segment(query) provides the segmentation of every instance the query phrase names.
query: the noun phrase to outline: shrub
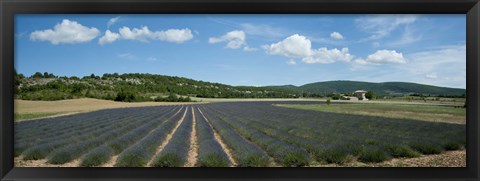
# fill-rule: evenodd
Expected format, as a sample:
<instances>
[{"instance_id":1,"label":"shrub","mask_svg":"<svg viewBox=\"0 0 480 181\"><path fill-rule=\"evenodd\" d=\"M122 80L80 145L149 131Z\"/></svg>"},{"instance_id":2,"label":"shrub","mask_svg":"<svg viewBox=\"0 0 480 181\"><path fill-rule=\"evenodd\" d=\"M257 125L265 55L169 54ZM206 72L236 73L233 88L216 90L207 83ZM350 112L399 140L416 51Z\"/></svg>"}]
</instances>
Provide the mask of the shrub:
<instances>
[{"instance_id":1,"label":"shrub","mask_svg":"<svg viewBox=\"0 0 480 181\"><path fill-rule=\"evenodd\" d=\"M398 145L388 144L390 145L385 145L386 149L387 148L389 154L394 157L405 157L409 158L416 157L420 156L420 154L409 147L405 145Z\"/></svg>"},{"instance_id":2,"label":"shrub","mask_svg":"<svg viewBox=\"0 0 480 181\"><path fill-rule=\"evenodd\" d=\"M441 147L435 144L431 143L422 143L414 142L416 143L411 143L410 146L413 149L423 154L438 154L442 152L443 151Z\"/></svg>"},{"instance_id":3,"label":"shrub","mask_svg":"<svg viewBox=\"0 0 480 181\"><path fill-rule=\"evenodd\" d=\"M391 158L389 154L388 156L388 153L376 147L366 147L362 153L357 160L368 163L371 162L381 162L387 160Z\"/></svg>"},{"instance_id":4,"label":"shrub","mask_svg":"<svg viewBox=\"0 0 480 181\"><path fill-rule=\"evenodd\" d=\"M350 161L349 159L350 159L348 152L340 147L337 146L335 147L328 148L322 151L318 156L319 156L321 160L325 161L327 163L331 163L342 164L346 163Z\"/></svg>"},{"instance_id":5,"label":"shrub","mask_svg":"<svg viewBox=\"0 0 480 181\"><path fill-rule=\"evenodd\" d=\"M179 154L173 153L166 153L161 156L157 158L153 165L153 166L158 167L180 167L184 165L185 161L186 160L178 155Z\"/></svg>"},{"instance_id":6,"label":"shrub","mask_svg":"<svg viewBox=\"0 0 480 181\"><path fill-rule=\"evenodd\" d=\"M310 159L306 155L301 152L289 152L284 155L281 165L282 164L284 166L293 167L308 166L310 161Z\"/></svg>"},{"instance_id":7,"label":"shrub","mask_svg":"<svg viewBox=\"0 0 480 181\"><path fill-rule=\"evenodd\" d=\"M241 155L238 161L239 162L238 165L240 167L263 167L268 166L269 162L268 157L267 158L264 154L252 153L248 153L244 154L241 154Z\"/></svg>"},{"instance_id":8,"label":"shrub","mask_svg":"<svg viewBox=\"0 0 480 181\"><path fill-rule=\"evenodd\" d=\"M86 154L82 160L81 165L86 167L97 166L101 165L105 163L110 160L111 156L113 156L114 152L113 151L110 147L106 146L101 146L99 147L98 147L87 154Z\"/></svg>"},{"instance_id":9,"label":"shrub","mask_svg":"<svg viewBox=\"0 0 480 181\"><path fill-rule=\"evenodd\" d=\"M142 154L138 154L138 152L135 152L131 151L133 152L128 152L124 154L121 155L121 159L120 156L115 165L115 166L120 167L142 167L146 165L148 161Z\"/></svg>"},{"instance_id":10,"label":"shrub","mask_svg":"<svg viewBox=\"0 0 480 181\"><path fill-rule=\"evenodd\" d=\"M443 148L448 151L453 150L458 150L462 148L462 145L459 143L452 141L448 141L443 144Z\"/></svg>"},{"instance_id":11,"label":"shrub","mask_svg":"<svg viewBox=\"0 0 480 181\"><path fill-rule=\"evenodd\" d=\"M74 159L70 153L66 151L59 151L61 152L56 152L53 156L49 158L48 163L55 164L63 164L68 162Z\"/></svg>"},{"instance_id":12,"label":"shrub","mask_svg":"<svg viewBox=\"0 0 480 181\"><path fill-rule=\"evenodd\" d=\"M230 164L227 158L226 160L225 157L219 154L215 153L211 153L211 154L206 155L199 159L198 164L198 166L203 167L226 167Z\"/></svg>"}]
</instances>

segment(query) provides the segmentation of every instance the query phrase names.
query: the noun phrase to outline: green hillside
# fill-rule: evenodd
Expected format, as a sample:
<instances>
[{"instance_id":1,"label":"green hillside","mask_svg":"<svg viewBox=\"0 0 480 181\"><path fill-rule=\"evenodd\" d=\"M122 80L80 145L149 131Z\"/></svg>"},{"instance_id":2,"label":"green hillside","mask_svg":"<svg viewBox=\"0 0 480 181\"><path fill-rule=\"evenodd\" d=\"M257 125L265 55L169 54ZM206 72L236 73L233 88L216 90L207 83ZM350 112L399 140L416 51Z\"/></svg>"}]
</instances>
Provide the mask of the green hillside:
<instances>
[{"instance_id":1,"label":"green hillside","mask_svg":"<svg viewBox=\"0 0 480 181\"><path fill-rule=\"evenodd\" d=\"M349 81L331 81L308 84L299 87L292 85L270 86L261 87L247 86L233 86L224 84L201 81L180 77L160 75L132 73L133 74L105 74L101 76L92 75L83 77L59 77L46 72L44 73L37 73L29 77L19 74L15 76L15 95L16 99L32 100L57 100L87 97L102 99L122 101L188 101L187 99L183 100L178 98L194 97L215 98L287 98L310 97L320 97L338 93L351 93L357 90L365 90L373 92L378 96L400 96L412 94L418 94L436 96L460 96L465 95L465 90L402 82L371 83L367 82Z\"/></svg>"},{"instance_id":2,"label":"green hillside","mask_svg":"<svg viewBox=\"0 0 480 181\"><path fill-rule=\"evenodd\" d=\"M206 82L180 77L160 75L135 73L131 74L105 74L101 76L92 75L81 78L75 77L60 77L47 73L37 73L29 77L19 74L15 76L15 96L17 99L32 100L57 100L88 97L101 99L127 101L151 101L158 97L163 98L172 97L172 94L183 96L211 98L295 98L299 96L298 91L278 88L243 86L233 86L217 83Z\"/></svg>"},{"instance_id":3,"label":"green hillside","mask_svg":"<svg viewBox=\"0 0 480 181\"><path fill-rule=\"evenodd\" d=\"M353 81L328 81L326 82L320 82L308 84L298 87L301 91L302 90L306 92L319 94L324 95L332 93L351 93L357 90L365 90L374 92L376 95L385 96L400 96L408 94L419 94L437 96L460 96L465 95L466 91L465 89L450 88L419 84L415 83L399 82L394 82L376 83Z\"/></svg>"}]
</instances>

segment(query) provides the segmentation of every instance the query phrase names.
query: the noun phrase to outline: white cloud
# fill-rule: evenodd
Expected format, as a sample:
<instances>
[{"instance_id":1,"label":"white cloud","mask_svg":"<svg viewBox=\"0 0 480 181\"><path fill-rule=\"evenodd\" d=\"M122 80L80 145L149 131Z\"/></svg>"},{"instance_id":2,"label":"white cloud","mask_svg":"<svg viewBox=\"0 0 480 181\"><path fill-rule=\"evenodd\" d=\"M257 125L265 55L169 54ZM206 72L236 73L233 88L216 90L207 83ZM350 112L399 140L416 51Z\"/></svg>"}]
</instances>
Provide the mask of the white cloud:
<instances>
[{"instance_id":1,"label":"white cloud","mask_svg":"<svg viewBox=\"0 0 480 181\"><path fill-rule=\"evenodd\" d=\"M428 74L427 73L426 78L429 78L434 79L438 78L438 77L437 73L433 72L434 73Z\"/></svg>"},{"instance_id":2,"label":"white cloud","mask_svg":"<svg viewBox=\"0 0 480 181\"><path fill-rule=\"evenodd\" d=\"M155 32L156 38L159 40L177 43L182 43L189 40L193 38L193 36L190 29L169 29L165 31L159 31Z\"/></svg>"},{"instance_id":3,"label":"white cloud","mask_svg":"<svg viewBox=\"0 0 480 181\"><path fill-rule=\"evenodd\" d=\"M118 33L114 33L109 30L106 30L105 35L100 38L99 40L99 44L103 45L114 42L115 41L120 38L120 35Z\"/></svg>"},{"instance_id":4,"label":"white cloud","mask_svg":"<svg viewBox=\"0 0 480 181\"><path fill-rule=\"evenodd\" d=\"M388 35L399 27L403 25L407 25L413 23L418 19L418 15L368 15L355 19L356 24L359 29L368 33L373 34L367 40L373 40L380 39Z\"/></svg>"},{"instance_id":5,"label":"white cloud","mask_svg":"<svg viewBox=\"0 0 480 181\"><path fill-rule=\"evenodd\" d=\"M311 47L311 41L304 36L302 36L298 34L295 34L279 42L269 45L263 45L262 48L264 48L268 54L275 55L279 55L288 57L293 58L300 58L309 56L312 52Z\"/></svg>"},{"instance_id":6,"label":"white cloud","mask_svg":"<svg viewBox=\"0 0 480 181\"><path fill-rule=\"evenodd\" d=\"M388 43L388 46L390 46L394 47L410 45L411 44L419 41L422 39L422 35L420 35L411 28L410 26L406 26L404 31L402 35L399 39L392 42Z\"/></svg>"},{"instance_id":7,"label":"white cloud","mask_svg":"<svg viewBox=\"0 0 480 181\"><path fill-rule=\"evenodd\" d=\"M293 59L289 59L291 60L287 61L287 64L292 65L296 65L296 61Z\"/></svg>"},{"instance_id":8,"label":"white cloud","mask_svg":"<svg viewBox=\"0 0 480 181\"><path fill-rule=\"evenodd\" d=\"M248 46L246 46L242 49L245 51L257 51L257 48L253 48Z\"/></svg>"},{"instance_id":9,"label":"white cloud","mask_svg":"<svg viewBox=\"0 0 480 181\"><path fill-rule=\"evenodd\" d=\"M92 40L97 37L101 33L98 29L93 27L89 28L80 24L77 22L64 19L60 24L56 24L53 29L49 29L40 31L35 31L30 34L30 39L33 41L48 41L54 45L61 44L71 44L88 42Z\"/></svg>"},{"instance_id":10,"label":"white cloud","mask_svg":"<svg viewBox=\"0 0 480 181\"><path fill-rule=\"evenodd\" d=\"M391 63L398 64L405 63L407 62L405 57L404 57L402 53L399 53L394 50L379 50L374 53L369 55L368 55L366 59L365 60L359 59L355 61L356 63L363 64L370 64L368 63L375 64L384 64Z\"/></svg>"},{"instance_id":11,"label":"white cloud","mask_svg":"<svg viewBox=\"0 0 480 181\"><path fill-rule=\"evenodd\" d=\"M379 66L362 66L355 60L356 64L351 64L357 80L361 80L373 82L401 81L404 82L414 82L422 84L434 85L447 87L466 88L466 45L454 45L452 46L445 46L429 48L427 50L414 53L403 54L408 60L408 62L404 64L396 64L393 66L377 67ZM369 62L365 62L368 64L373 64Z\"/></svg>"},{"instance_id":12,"label":"white cloud","mask_svg":"<svg viewBox=\"0 0 480 181\"><path fill-rule=\"evenodd\" d=\"M120 16L113 18L111 18L107 23L107 27L110 28L110 26L114 25L114 24L120 20Z\"/></svg>"},{"instance_id":13,"label":"white cloud","mask_svg":"<svg viewBox=\"0 0 480 181\"><path fill-rule=\"evenodd\" d=\"M332 32L330 35L330 37L336 40L340 40L344 39L344 36L338 32Z\"/></svg>"},{"instance_id":14,"label":"white cloud","mask_svg":"<svg viewBox=\"0 0 480 181\"><path fill-rule=\"evenodd\" d=\"M156 40L176 43L180 44L192 39L193 35L191 30L187 28L183 29L170 29L163 31L152 31L146 26L139 28L134 28L132 29L128 27L123 27L119 29L119 33L109 32L111 31L107 30L105 35L100 39L99 43L102 44L111 43L117 40L132 40L146 42L150 40Z\"/></svg>"},{"instance_id":15,"label":"white cloud","mask_svg":"<svg viewBox=\"0 0 480 181\"><path fill-rule=\"evenodd\" d=\"M360 58L356 59L353 61L357 64L361 65L365 65L372 64L368 62L364 59Z\"/></svg>"},{"instance_id":16,"label":"white cloud","mask_svg":"<svg viewBox=\"0 0 480 181\"><path fill-rule=\"evenodd\" d=\"M340 50L335 48L333 49L322 48L316 49L312 49L310 40L304 36L295 34L279 42L269 45L263 45L262 48L264 48L268 54L284 56L290 58L301 58L304 63L310 63L308 64L319 63L324 64L328 63L332 63L341 61L344 62L348 62L352 60L354 56L350 54L348 48L344 48Z\"/></svg>"},{"instance_id":17,"label":"white cloud","mask_svg":"<svg viewBox=\"0 0 480 181\"><path fill-rule=\"evenodd\" d=\"M261 24L254 24L244 23L239 25L240 29L246 33L246 34L253 35L261 36L266 37L281 37L285 35L284 30L281 30L283 29L277 27L273 27L269 25Z\"/></svg>"},{"instance_id":18,"label":"white cloud","mask_svg":"<svg viewBox=\"0 0 480 181\"><path fill-rule=\"evenodd\" d=\"M236 49L243 47L241 46L246 46L246 41L245 43L246 36L244 32L242 31L237 30L229 32L228 33L220 37L213 37L209 38L209 43L213 44L223 42L227 42L226 48Z\"/></svg>"},{"instance_id":19,"label":"white cloud","mask_svg":"<svg viewBox=\"0 0 480 181\"><path fill-rule=\"evenodd\" d=\"M130 60L136 59L136 56L130 53L124 53L116 55L120 58Z\"/></svg>"},{"instance_id":20,"label":"white cloud","mask_svg":"<svg viewBox=\"0 0 480 181\"><path fill-rule=\"evenodd\" d=\"M337 62L350 62L354 57L353 55L349 54L349 49L347 48L343 48L340 50L335 48L330 50L326 48L320 48L316 50L312 50L312 54L309 56L303 58L302 61L309 64L317 63L324 64L332 63Z\"/></svg>"}]
</instances>

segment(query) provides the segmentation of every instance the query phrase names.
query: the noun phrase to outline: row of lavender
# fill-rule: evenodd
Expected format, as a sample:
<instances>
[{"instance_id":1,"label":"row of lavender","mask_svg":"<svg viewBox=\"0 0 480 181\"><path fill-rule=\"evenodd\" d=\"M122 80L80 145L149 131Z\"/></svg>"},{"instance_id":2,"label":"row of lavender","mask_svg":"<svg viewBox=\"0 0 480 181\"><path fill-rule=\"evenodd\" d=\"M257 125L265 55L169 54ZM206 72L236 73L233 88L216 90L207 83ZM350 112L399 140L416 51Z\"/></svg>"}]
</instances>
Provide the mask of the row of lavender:
<instances>
[{"instance_id":1,"label":"row of lavender","mask_svg":"<svg viewBox=\"0 0 480 181\"><path fill-rule=\"evenodd\" d=\"M15 124L15 148L16 156L22 156L22 160L33 160L46 159L49 164L64 164L79 159L82 166L101 166L109 162L114 161L114 166L121 167L136 167L151 166L162 167L185 166L191 146L190 139L193 129L197 130L198 143L200 150L196 166L228 166L232 164L214 136L213 129L196 106L163 106L161 107L154 107L119 109L113 109L62 117L23 122ZM158 148L167 141L160 153ZM192 128L194 120L196 120L196 127ZM167 140L168 135L171 135L171 139ZM116 156L116 160L111 160Z\"/></svg>"},{"instance_id":2,"label":"row of lavender","mask_svg":"<svg viewBox=\"0 0 480 181\"><path fill-rule=\"evenodd\" d=\"M321 163L343 163L356 159L362 162L380 162L395 157L414 157L424 154L437 154L447 150L458 150L466 145L466 129L465 125L409 120L384 118L382 117L360 116L291 109L272 106L272 103L251 102L247 103L218 103L203 107L212 116L226 123L244 138L260 147L281 166L305 166L310 164L314 161ZM256 166L262 166L261 162Z\"/></svg>"},{"instance_id":3,"label":"row of lavender","mask_svg":"<svg viewBox=\"0 0 480 181\"><path fill-rule=\"evenodd\" d=\"M117 109L113 109L62 117L16 123L15 128L15 154L26 160L46 159L50 164L63 164L79 159L82 166L101 166L107 163L112 163L118 167L142 167L146 166L165 167L185 166L196 155L194 166L214 167L237 166L243 167L258 166L308 166L314 163L344 163L355 159L362 162L379 162L395 157L414 157L424 154L436 154L446 150L453 150L463 148L466 142L466 130L464 125L364 116L360 116L291 109L272 106L273 102L241 102L237 103L219 103L185 106L169 106ZM190 155L195 144L199 151L194 155ZM192 143L192 137L196 137L196 143Z\"/></svg>"}]
</instances>

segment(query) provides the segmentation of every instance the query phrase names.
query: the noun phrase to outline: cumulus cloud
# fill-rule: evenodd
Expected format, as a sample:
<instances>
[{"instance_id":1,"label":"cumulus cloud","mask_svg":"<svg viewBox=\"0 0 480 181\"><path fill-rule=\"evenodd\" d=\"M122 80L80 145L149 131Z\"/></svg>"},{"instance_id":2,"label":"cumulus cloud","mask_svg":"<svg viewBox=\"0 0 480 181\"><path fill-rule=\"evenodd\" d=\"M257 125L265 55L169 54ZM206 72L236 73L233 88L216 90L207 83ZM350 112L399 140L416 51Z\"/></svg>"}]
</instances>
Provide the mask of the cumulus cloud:
<instances>
[{"instance_id":1,"label":"cumulus cloud","mask_svg":"<svg viewBox=\"0 0 480 181\"><path fill-rule=\"evenodd\" d=\"M340 50L335 48L330 50L326 48L320 48L316 50L312 50L312 54L309 56L303 58L302 61L309 64L317 63L324 64L332 63L337 62L350 62L354 57L353 55L349 54L349 49L347 48L343 48Z\"/></svg>"},{"instance_id":2,"label":"cumulus cloud","mask_svg":"<svg viewBox=\"0 0 480 181\"><path fill-rule=\"evenodd\" d=\"M120 20L120 16L113 18L111 18L107 23L107 27L110 28L110 26L114 25L114 24Z\"/></svg>"},{"instance_id":3,"label":"cumulus cloud","mask_svg":"<svg viewBox=\"0 0 480 181\"><path fill-rule=\"evenodd\" d=\"M366 61L373 63L377 63L381 64L386 63L406 63L406 59L404 57L402 53L398 53L394 50L379 50L373 54L367 56Z\"/></svg>"},{"instance_id":4,"label":"cumulus cloud","mask_svg":"<svg viewBox=\"0 0 480 181\"><path fill-rule=\"evenodd\" d=\"M246 46L246 41L245 43L246 36L244 32L242 31L237 30L229 32L228 33L220 37L213 37L209 38L209 43L213 44L222 42L226 42L227 43L226 47L228 48L235 49L241 48L242 46Z\"/></svg>"},{"instance_id":5,"label":"cumulus cloud","mask_svg":"<svg viewBox=\"0 0 480 181\"><path fill-rule=\"evenodd\" d=\"M275 55L284 56L290 58L301 58L302 62L311 64L316 63L324 64L328 63L341 62L348 62L352 60L354 56L350 54L348 48L344 48L340 50L335 48L333 49L322 48L316 49L312 49L311 41L304 36L295 34L279 42L270 45L266 45L262 46L268 54Z\"/></svg>"},{"instance_id":6,"label":"cumulus cloud","mask_svg":"<svg viewBox=\"0 0 480 181\"><path fill-rule=\"evenodd\" d=\"M182 43L189 40L193 38L193 35L190 29L187 28L183 29L169 29L165 31L150 31L148 27L146 26L145 26L139 29L137 28L130 29L129 27L123 27L119 29L119 32L122 38L122 39L142 41L147 42L145 41L152 40L157 40L178 43Z\"/></svg>"},{"instance_id":7,"label":"cumulus cloud","mask_svg":"<svg viewBox=\"0 0 480 181\"><path fill-rule=\"evenodd\" d=\"M275 55L279 55L288 57L293 58L299 58L309 56L311 53L311 41L304 36L302 36L298 34L295 34L279 42L269 45L263 45L262 48L264 48L268 54Z\"/></svg>"},{"instance_id":8,"label":"cumulus cloud","mask_svg":"<svg viewBox=\"0 0 480 181\"><path fill-rule=\"evenodd\" d=\"M96 28L92 27L90 28L82 25L75 21L71 21L65 18L61 23L55 25L53 29L41 30L34 31L30 35L30 39L33 41L48 41L54 45L61 44L71 44L88 42L92 40L98 36L101 32Z\"/></svg>"},{"instance_id":9,"label":"cumulus cloud","mask_svg":"<svg viewBox=\"0 0 480 181\"><path fill-rule=\"evenodd\" d=\"M120 38L120 35L117 33L112 32L109 30L108 30L104 33L106 34L99 39L99 44L103 45L114 42L115 41Z\"/></svg>"},{"instance_id":10,"label":"cumulus cloud","mask_svg":"<svg viewBox=\"0 0 480 181\"><path fill-rule=\"evenodd\" d=\"M146 26L140 28L134 28L132 29L128 27L123 27L119 29L119 33L115 33L107 30L104 36L100 38L99 43L102 44L111 43L117 40L131 40L138 41L147 42L151 40L156 40L176 43L180 44L185 42L193 38L193 35L191 30L187 28L183 29L170 29L163 31L152 31Z\"/></svg>"},{"instance_id":11,"label":"cumulus cloud","mask_svg":"<svg viewBox=\"0 0 480 181\"><path fill-rule=\"evenodd\" d=\"M406 58L404 57L402 53L399 53L394 50L379 50L374 53L369 55L368 55L366 59L363 59L359 58L354 60L354 62L361 65L374 64L402 64L407 62Z\"/></svg>"},{"instance_id":12,"label":"cumulus cloud","mask_svg":"<svg viewBox=\"0 0 480 181\"><path fill-rule=\"evenodd\" d=\"M336 40L340 40L344 39L344 36L338 32L332 32L330 35L330 37Z\"/></svg>"}]
</instances>

